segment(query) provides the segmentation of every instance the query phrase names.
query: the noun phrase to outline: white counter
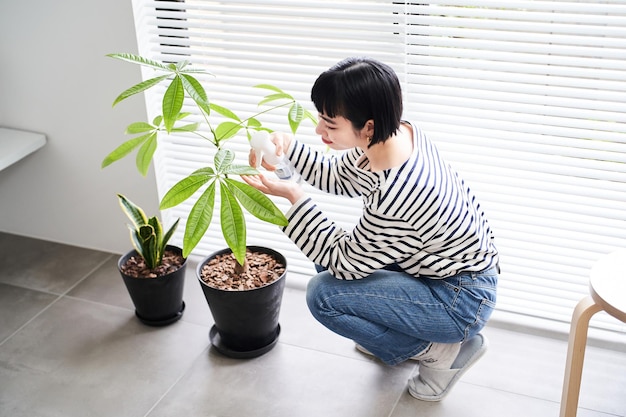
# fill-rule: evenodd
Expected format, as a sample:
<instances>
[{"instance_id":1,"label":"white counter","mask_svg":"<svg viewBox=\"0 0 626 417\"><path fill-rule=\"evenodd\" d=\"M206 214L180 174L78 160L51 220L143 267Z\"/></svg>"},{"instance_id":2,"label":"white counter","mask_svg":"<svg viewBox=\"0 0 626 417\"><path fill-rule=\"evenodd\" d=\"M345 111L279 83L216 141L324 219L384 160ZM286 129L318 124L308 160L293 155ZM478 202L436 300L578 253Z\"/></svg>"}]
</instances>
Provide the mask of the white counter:
<instances>
[{"instance_id":1,"label":"white counter","mask_svg":"<svg viewBox=\"0 0 626 417\"><path fill-rule=\"evenodd\" d=\"M42 134L6 128L0 128L0 170L2 170L23 158L29 154L37 150L46 144L46 137Z\"/></svg>"}]
</instances>

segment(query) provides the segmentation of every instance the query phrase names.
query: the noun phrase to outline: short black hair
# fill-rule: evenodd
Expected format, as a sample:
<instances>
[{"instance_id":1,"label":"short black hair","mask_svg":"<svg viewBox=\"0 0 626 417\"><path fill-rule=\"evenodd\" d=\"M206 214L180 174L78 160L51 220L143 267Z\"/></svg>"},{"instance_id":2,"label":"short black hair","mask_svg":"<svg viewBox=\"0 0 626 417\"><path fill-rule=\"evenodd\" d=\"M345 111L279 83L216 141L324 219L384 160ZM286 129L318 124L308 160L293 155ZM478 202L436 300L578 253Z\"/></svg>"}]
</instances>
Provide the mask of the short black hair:
<instances>
[{"instance_id":1,"label":"short black hair","mask_svg":"<svg viewBox=\"0 0 626 417\"><path fill-rule=\"evenodd\" d=\"M339 116L349 119L355 129L360 130L371 118L374 122L374 134L371 139L369 147L376 143L383 142L389 137L397 132L400 126L403 109L401 88L397 75L391 67L379 61L365 57L350 57L341 61L320 75L312 87L311 98L318 112L325 114L331 118Z\"/></svg>"}]
</instances>

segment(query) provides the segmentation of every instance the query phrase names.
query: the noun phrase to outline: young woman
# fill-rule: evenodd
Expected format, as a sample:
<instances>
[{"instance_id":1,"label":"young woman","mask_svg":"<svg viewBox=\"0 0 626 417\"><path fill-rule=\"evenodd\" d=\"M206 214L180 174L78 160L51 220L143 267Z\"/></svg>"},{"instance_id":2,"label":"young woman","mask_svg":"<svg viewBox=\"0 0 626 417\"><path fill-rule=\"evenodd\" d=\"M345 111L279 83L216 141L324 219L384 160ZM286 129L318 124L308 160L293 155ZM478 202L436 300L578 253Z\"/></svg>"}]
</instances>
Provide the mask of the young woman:
<instances>
[{"instance_id":1,"label":"young woman","mask_svg":"<svg viewBox=\"0 0 626 417\"><path fill-rule=\"evenodd\" d=\"M307 302L313 316L330 330L355 341L358 349L392 365L408 360L419 360L419 374L409 380L409 392L416 398L429 401L441 400L463 373L481 357L487 348L487 340L480 332L494 309L498 274L498 255L490 228L480 205L468 186L444 160L416 124L402 120L402 93L396 74L389 66L369 58L348 58L321 74L313 86L311 96L320 116L316 131L324 145L335 150L346 150L339 156L330 156L307 146L287 134L273 133L278 155L285 154L307 183L329 193L350 197L361 197L364 204L363 213L353 230L343 230L324 214L297 183L270 179L262 175L243 177L246 182L267 194L286 198L293 204L287 214L290 223L282 230L321 271L307 285ZM250 153L250 162L254 166L256 157ZM266 169L274 169L264 162Z\"/></svg>"}]
</instances>

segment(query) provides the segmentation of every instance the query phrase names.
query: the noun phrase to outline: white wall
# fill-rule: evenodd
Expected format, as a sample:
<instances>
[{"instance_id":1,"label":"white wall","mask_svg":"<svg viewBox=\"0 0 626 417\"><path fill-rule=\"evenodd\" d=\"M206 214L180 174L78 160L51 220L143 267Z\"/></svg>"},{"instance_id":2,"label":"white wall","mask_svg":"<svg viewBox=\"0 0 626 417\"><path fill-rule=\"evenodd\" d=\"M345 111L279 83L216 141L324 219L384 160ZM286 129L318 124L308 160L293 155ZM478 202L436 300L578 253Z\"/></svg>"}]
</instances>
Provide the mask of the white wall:
<instances>
[{"instance_id":1,"label":"white wall","mask_svg":"<svg viewBox=\"0 0 626 417\"><path fill-rule=\"evenodd\" d=\"M0 231L117 253L126 252L130 246L126 220L117 203L116 192L122 193L143 207L149 215L158 214L158 199L153 172L144 179L135 169L133 155L102 170L100 164L103 158L126 138L123 131L130 122L145 120L145 105L143 97L135 97L112 108L111 103L122 90L141 80L139 67L104 57L108 52L137 52L131 0L86 1L82 0L21 0L0 2L0 126L44 133L49 141L45 147L8 168L0 172Z\"/></svg>"}]
</instances>

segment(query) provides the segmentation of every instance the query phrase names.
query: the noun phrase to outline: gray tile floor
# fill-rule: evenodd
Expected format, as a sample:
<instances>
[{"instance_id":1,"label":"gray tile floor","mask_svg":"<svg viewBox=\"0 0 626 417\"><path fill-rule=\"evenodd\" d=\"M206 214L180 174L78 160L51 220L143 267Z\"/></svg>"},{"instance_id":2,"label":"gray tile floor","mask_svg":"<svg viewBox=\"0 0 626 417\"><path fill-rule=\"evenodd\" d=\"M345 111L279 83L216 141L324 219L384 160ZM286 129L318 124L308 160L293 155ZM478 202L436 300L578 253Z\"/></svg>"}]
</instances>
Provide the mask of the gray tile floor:
<instances>
[{"instance_id":1,"label":"gray tile floor","mask_svg":"<svg viewBox=\"0 0 626 417\"><path fill-rule=\"evenodd\" d=\"M186 312L179 322L161 329L144 326L135 318L133 306L116 269L117 255L0 233L0 417L134 417L213 416L217 417L260 416L266 417L345 416L363 417L454 416L472 417L558 416L566 344L562 339L542 337L490 325L484 332L492 345L486 356L464 376L451 394L441 403L417 402L406 392L406 381L416 370L411 362L391 368L356 351L352 343L326 330L311 317L305 305L302 281L288 283L281 313L282 332L277 346L264 356L247 360L226 359L211 348L207 333L213 321L195 277L195 264L189 266L185 290ZM626 416L626 352L612 349L588 347L578 416Z\"/></svg>"}]
</instances>

